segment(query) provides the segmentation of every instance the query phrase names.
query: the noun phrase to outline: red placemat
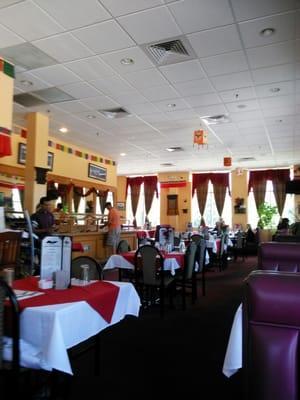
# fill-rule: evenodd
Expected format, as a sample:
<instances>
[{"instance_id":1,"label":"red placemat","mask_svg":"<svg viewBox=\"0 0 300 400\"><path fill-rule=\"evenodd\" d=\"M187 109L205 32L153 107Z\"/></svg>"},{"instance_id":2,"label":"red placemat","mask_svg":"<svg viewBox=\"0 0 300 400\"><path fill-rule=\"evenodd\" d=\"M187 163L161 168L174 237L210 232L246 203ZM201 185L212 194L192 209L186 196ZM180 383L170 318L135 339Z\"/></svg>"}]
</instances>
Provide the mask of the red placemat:
<instances>
[{"instance_id":1,"label":"red placemat","mask_svg":"<svg viewBox=\"0 0 300 400\"><path fill-rule=\"evenodd\" d=\"M22 300L19 301L20 309L22 310L27 307L33 307L81 301L85 301L92 307L109 323L110 323L112 317L119 291L119 287L107 282L99 281L83 287L74 286L68 289L62 290L49 289L45 290L38 288L38 281L36 277L30 277L13 282L13 288L16 289L44 292L46 294L34 297Z\"/></svg>"}]
</instances>

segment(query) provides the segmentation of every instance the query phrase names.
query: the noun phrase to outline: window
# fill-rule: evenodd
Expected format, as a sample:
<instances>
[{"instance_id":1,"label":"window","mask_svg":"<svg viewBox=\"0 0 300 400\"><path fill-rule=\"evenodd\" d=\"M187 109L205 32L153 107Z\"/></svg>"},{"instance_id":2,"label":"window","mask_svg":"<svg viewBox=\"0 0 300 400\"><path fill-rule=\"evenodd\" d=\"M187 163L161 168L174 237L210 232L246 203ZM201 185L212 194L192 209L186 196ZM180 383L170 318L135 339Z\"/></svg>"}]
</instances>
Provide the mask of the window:
<instances>
[{"instance_id":1,"label":"window","mask_svg":"<svg viewBox=\"0 0 300 400\"><path fill-rule=\"evenodd\" d=\"M160 186L158 183L158 198L154 195L151 208L148 217L151 226L159 225L160 217ZM136 215L136 220L137 226L144 226L145 222L146 215L145 208L144 185L142 183L141 187L137 210ZM132 224L133 220L133 215L131 203L131 188L129 185L128 189L126 203L126 224Z\"/></svg>"},{"instance_id":2,"label":"window","mask_svg":"<svg viewBox=\"0 0 300 400\"><path fill-rule=\"evenodd\" d=\"M212 182L209 180L208 186L208 190L206 203L204 212L204 216L205 222L207 226L215 226L215 222L219 220L219 217L215 201ZM232 224L232 217L231 198L227 188L226 192L224 205L222 215L221 217L224 219L225 224L230 225ZM192 199L192 223L194 227L199 227L201 219L201 217L198 205L197 197L196 192Z\"/></svg>"},{"instance_id":3,"label":"window","mask_svg":"<svg viewBox=\"0 0 300 400\"><path fill-rule=\"evenodd\" d=\"M13 210L17 212L22 212L22 205L20 197L19 189L15 188L13 188L12 191L12 196Z\"/></svg>"}]
</instances>

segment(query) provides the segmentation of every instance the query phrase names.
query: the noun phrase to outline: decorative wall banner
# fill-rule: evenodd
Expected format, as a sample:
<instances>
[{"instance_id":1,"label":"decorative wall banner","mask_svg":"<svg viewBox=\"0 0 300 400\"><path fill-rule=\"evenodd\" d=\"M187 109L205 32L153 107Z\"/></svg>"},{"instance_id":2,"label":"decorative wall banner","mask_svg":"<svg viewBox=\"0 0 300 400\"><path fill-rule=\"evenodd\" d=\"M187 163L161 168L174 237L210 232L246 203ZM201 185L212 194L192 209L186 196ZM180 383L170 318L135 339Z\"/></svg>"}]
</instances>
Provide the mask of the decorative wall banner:
<instances>
[{"instance_id":1,"label":"decorative wall banner","mask_svg":"<svg viewBox=\"0 0 300 400\"><path fill-rule=\"evenodd\" d=\"M199 148L199 145L203 145L208 143L208 137L207 132L202 129L198 130L195 130L193 134L193 143L198 145Z\"/></svg>"},{"instance_id":2,"label":"decorative wall banner","mask_svg":"<svg viewBox=\"0 0 300 400\"><path fill-rule=\"evenodd\" d=\"M80 151L59 143L55 143L54 141L50 140L48 140L48 146L67 153L72 154L78 157L95 162L104 163L102 164L116 166L116 162L112 160L101 157ZM27 138L27 130L23 128L17 127L17 130L14 126L14 132L19 133L22 138Z\"/></svg>"},{"instance_id":3,"label":"decorative wall banner","mask_svg":"<svg viewBox=\"0 0 300 400\"><path fill-rule=\"evenodd\" d=\"M223 163L225 167L231 167L232 165L232 158L230 157L224 157Z\"/></svg>"},{"instance_id":4,"label":"decorative wall banner","mask_svg":"<svg viewBox=\"0 0 300 400\"><path fill-rule=\"evenodd\" d=\"M12 155L11 144L11 138L10 136L12 131L4 127L0 127L0 157L2 157Z\"/></svg>"},{"instance_id":5,"label":"decorative wall banner","mask_svg":"<svg viewBox=\"0 0 300 400\"><path fill-rule=\"evenodd\" d=\"M170 181L166 182L160 182L160 187L161 189L174 188L186 187L187 183L186 181Z\"/></svg>"},{"instance_id":6,"label":"decorative wall banner","mask_svg":"<svg viewBox=\"0 0 300 400\"><path fill-rule=\"evenodd\" d=\"M1 58L0 59L0 71L1 71L5 74L12 78L16 77L15 76L14 71L14 65L6 61Z\"/></svg>"}]
</instances>

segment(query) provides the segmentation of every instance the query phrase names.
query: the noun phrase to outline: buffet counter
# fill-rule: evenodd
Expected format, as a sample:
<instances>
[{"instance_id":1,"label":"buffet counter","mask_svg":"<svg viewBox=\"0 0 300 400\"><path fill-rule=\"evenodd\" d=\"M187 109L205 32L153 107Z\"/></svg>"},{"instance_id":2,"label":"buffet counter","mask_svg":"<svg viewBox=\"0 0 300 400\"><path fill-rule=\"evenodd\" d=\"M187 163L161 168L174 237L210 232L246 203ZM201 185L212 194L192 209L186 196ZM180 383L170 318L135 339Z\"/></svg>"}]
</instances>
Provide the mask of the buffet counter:
<instances>
[{"instance_id":1,"label":"buffet counter","mask_svg":"<svg viewBox=\"0 0 300 400\"><path fill-rule=\"evenodd\" d=\"M73 243L81 243L84 252L78 251L72 251L72 258L79 257L77 256L84 255L89 256L98 259L103 260L111 254L107 254L107 250L105 244L106 240L107 232L103 231L99 231L95 232L80 232L62 233L60 234L72 237ZM135 230L122 230L121 233L121 240L127 240L130 246L133 250L137 248L137 234Z\"/></svg>"}]
</instances>

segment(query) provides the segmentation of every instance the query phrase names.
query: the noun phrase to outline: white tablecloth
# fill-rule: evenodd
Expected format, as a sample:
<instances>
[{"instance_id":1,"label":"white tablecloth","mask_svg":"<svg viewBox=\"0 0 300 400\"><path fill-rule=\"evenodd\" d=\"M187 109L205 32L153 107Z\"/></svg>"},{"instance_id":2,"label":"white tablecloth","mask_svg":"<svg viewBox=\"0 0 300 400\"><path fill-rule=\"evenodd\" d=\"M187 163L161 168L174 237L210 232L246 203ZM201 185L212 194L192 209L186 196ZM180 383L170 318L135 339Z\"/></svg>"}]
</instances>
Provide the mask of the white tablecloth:
<instances>
[{"instance_id":1,"label":"white tablecloth","mask_svg":"<svg viewBox=\"0 0 300 400\"><path fill-rule=\"evenodd\" d=\"M117 323L127 315L139 316L140 299L133 285L127 282L114 282L110 283L120 287L112 318L110 323L103 319L100 314L84 301L47 306L25 308L20 315L21 358L25 367L46 369L50 371L54 369L67 373L72 374L72 371L67 351L70 348L84 341L98 333L107 327Z\"/></svg>"},{"instance_id":2,"label":"white tablecloth","mask_svg":"<svg viewBox=\"0 0 300 400\"><path fill-rule=\"evenodd\" d=\"M134 269L134 265L126 260L125 258L120 255L113 255L111 256L110 256L105 265L103 269L103 270L107 270L116 268L125 269L129 269L133 270ZM175 270L181 268L176 259L177 258L165 258L164 261L164 270L166 271L170 271L173 276L175 275Z\"/></svg>"},{"instance_id":3,"label":"white tablecloth","mask_svg":"<svg viewBox=\"0 0 300 400\"><path fill-rule=\"evenodd\" d=\"M240 305L236 312L233 323L226 352L225 358L223 366L223 374L229 377L236 373L238 369L242 368L242 305Z\"/></svg>"}]
</instances>

